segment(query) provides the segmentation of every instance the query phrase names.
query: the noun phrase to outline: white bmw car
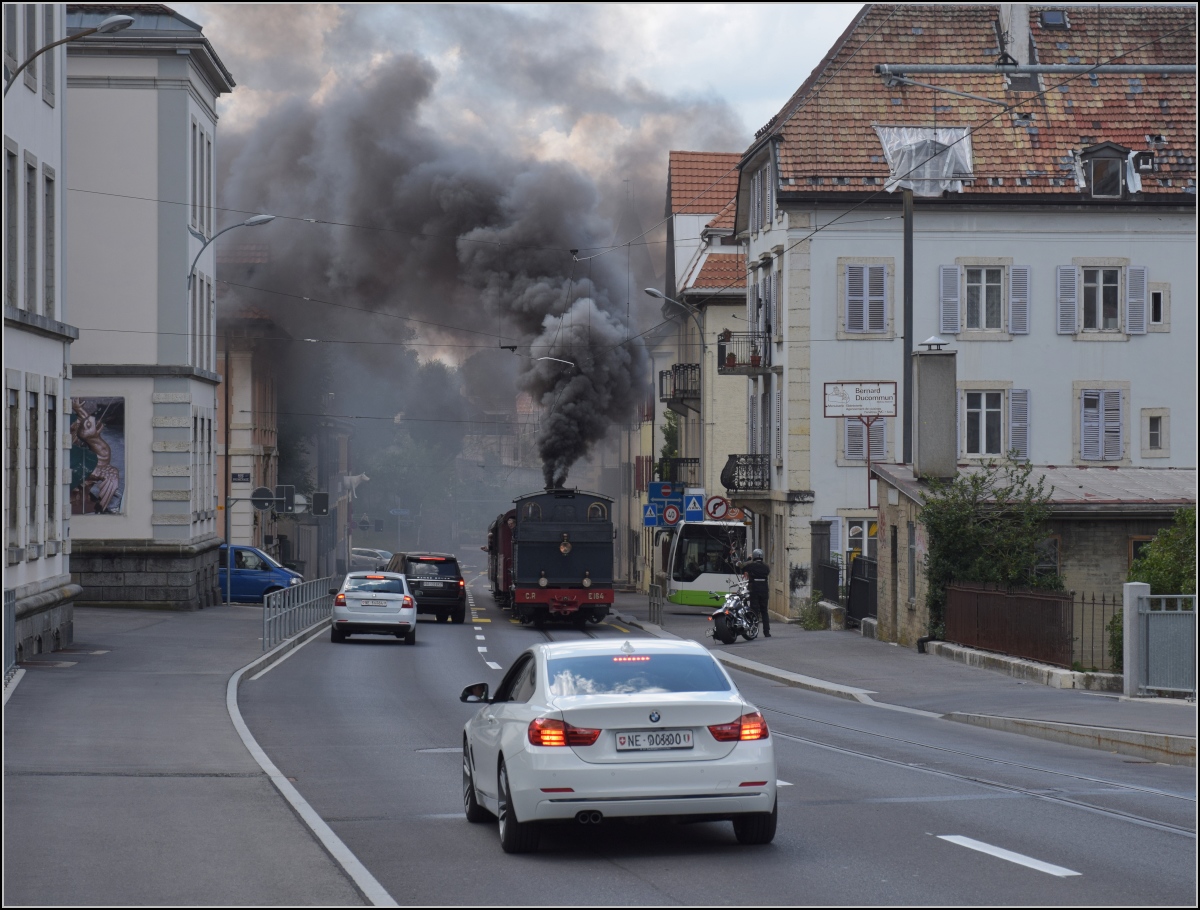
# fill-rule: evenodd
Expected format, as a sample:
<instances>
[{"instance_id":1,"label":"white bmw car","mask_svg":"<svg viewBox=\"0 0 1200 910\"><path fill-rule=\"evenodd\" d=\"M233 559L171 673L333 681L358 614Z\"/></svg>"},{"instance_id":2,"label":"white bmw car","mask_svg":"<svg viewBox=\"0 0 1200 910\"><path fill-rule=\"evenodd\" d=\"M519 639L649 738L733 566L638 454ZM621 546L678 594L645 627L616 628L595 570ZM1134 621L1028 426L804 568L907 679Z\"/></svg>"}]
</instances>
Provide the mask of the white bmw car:
<instances>
[{"instance_id":1,"label":"white bmw car","mask_svg":"<svg viewBox=\"0 0 1200 910\"><path fill-rule=\"evenodd\" d=\"M743 698L722 666L697 642L635 638L624 642L587 641L537 644L520 655L492 694L486 682L464 688L461 701L483 703L465 727L463 749L464 808L468 821L481 822L497 817L502 847L508 853L528 852L537 848L540 822L573 819L588 825L612 818L667 817L732 821L739 843L768 844L774 837L777 823L776 768L772 739L762 714Z\"/></svg>"}]
</instances>

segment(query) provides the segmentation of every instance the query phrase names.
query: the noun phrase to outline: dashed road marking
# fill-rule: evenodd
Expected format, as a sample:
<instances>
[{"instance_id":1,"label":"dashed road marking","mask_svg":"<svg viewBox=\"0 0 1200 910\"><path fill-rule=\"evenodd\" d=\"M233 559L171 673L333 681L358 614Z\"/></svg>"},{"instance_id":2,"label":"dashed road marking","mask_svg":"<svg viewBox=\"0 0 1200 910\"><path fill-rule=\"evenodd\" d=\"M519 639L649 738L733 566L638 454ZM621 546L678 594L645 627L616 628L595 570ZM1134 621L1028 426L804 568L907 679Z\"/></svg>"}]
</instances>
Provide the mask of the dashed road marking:
<instances>
[{"instance_id":1,"label":"dashed road marking","mask_svg":"<svg viewBox=\"0 0 1200 910\"><path fill-rule=\"evenodd\" d=\"M781 780L777 780L777 787L783 787L794 786L791 782Z\"/></svg>"},{"instance_id":2,"label":"dashed road marking","mask_svg":"<svg viewBox=\"0 0 1200 910\"><path fill-rule=\"evenodd\" d=\"M504 668L499 664L491 661L487 661L487 665L492 669L497 670L501 670Z\"/></svg>"},{"instance_id":3,"label":"dashed road marking","mask_svg":"<svg viewBox=\"0 0 1200 910\"><path fill-rule=\"evenodd\" d=\"M1081 873L1052 864L963 836L953 835L938 835L940 839L1014 863L1058 877L1066 877L1082 875Z\"/></svg>"},{"instance_id":4,"label":"dashed road marking","mask_svg":"<svg viewBox=\"0 0 1200 910\"><path fill-rule=\"evenodd\" d=\"M486 653L488 649L483 646L479 646L481 647L477 647L477 651L481 653Z\"/></svg>"},{"instance_id":5,"label":"dashed road marking","mask_svg":"<svg viewBox=\"0 0 1200 910\"><path fill-rule=\"evenodd\" d=\"M477 635L475 636L476 640L485 640L485 636L483 635Z\"/></svg>"}]
</instances>

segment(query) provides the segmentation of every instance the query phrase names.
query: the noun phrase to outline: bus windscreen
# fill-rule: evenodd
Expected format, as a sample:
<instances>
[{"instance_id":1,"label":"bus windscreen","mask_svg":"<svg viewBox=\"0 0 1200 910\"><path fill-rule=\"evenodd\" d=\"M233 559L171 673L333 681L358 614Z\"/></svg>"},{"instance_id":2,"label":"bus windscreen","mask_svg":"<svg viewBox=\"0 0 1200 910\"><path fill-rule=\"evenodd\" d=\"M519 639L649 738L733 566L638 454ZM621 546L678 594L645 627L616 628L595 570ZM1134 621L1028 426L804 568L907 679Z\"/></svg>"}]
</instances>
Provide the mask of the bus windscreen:
<instances>
[{"instance_id":1,"label":"bus windscreen","mask_svg":"<svg viewBox=\"0 0 1200 910\"><path fill-rule=\"evenodd\" d=\"M696 524L683 526L680 532L681 538L676 548L676 556L672 571L673 581L690 582L705 574L737 574L737 569L731 560L732 551L741 551L745 541L745 529L741 527Z\"/></svg>"}]
</instances>

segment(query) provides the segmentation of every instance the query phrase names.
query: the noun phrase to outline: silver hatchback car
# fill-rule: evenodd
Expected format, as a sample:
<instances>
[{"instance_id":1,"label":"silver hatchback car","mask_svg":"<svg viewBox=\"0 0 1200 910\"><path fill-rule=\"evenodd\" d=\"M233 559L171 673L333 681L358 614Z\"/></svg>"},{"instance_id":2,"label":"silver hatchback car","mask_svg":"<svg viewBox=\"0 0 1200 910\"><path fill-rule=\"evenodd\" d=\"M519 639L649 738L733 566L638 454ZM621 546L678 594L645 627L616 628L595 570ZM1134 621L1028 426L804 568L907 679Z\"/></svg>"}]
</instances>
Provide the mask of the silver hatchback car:
<instances>
[{"instance_id":1,"label":"silver hatchback car","mask_svg":"<svg viewBox=\"0 0 1200 910\"><path fill-rule=\"evenodd\" d=\"M415 644L417 607L404 575L390 572L353 572L346 576L341 588L330 592L336 595L332 609L331 642L340 643L352 634L372 634L393 635L409 645Z\"/></svg>"}]
</instances>

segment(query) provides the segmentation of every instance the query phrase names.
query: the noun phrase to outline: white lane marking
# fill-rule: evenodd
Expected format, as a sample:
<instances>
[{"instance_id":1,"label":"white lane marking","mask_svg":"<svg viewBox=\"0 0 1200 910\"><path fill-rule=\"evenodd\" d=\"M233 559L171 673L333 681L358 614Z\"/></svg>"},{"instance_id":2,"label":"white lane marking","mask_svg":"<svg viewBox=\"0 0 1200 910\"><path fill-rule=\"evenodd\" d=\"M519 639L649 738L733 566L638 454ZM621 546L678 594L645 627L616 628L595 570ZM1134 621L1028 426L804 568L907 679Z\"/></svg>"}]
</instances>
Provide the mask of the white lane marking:
<instances>
[{"instance_id":1,"label":"white lane marking","mask_svg":"<svg viewBox=\"0 0 1200 910\"><path fill-rule=\"evenodd\" d=\"M497 670L501 670L504 668L497 663L490 661L486 661L487 665L492 669Z\"/></svg>"},{"instance_id":2,"label":"white lane marking","mask_svg":"<svg viewBox=\"0 0 1200 910\"><path fill-rule=\"evenodd\" d=\"M477 635L475 636L476 640L485 640L485 636L483 635Z\"/></svg>"},{"instance_id":3,"label":"white lane marking","mask_svg":"<svg viewBox=\"0 0 1200 910\"><path fill-rule=\"evenodd\" d=\"M475 631L482 631L482 626L480 626L476 625L478 626L474 626Z\"/></svg>"},{"instance_id":4,"label":"white lane marking","mask_svg":"<svg viewBox=\"0 0 1200 910\"><path fill-rule=\"evenodd\" d=\"M1020 854L963 836L953 835L938 835L939 838L958 845L987 854L1039 871L1059 877L1079 876L1081 873L1045 862Z\"/></svg>"},{"instance_id":5,"label":"white lane marking","mask_svg":"<svg viewBox=\"0 0 1200 910\"><path fill-rule=\"evenodd\" d=\"M275 787L364 895L374 906L399 907L395 900L311 806L273 763L251 734L242 717L237 702L238 684L244 673L263 658L259 658L233 674L227 683L226 698L227 711L244 745Z\"/></svg>"},{"instance_id":6,"label":"white lane marking","mask_svg":"<svg viewBox=\"0 0 1200 910\"><path fill-rule=\"evenodd\" d=\"M481 653L486 653L488 649L486 648L488 647L481 646L477 647L477 651Z\"/></svg>"},{"instance_id":7,"label":"white lane marking","mask_svg":"<svg viewBox=\"0 0 1200 910\"><path fill-rule=\"evenodd\" d=\"M278 660L271 663L258 673L251 677L249 681L255 681L288 659L309 643L319 636L314 635L304 642L291 650L285 655Z\"/></svg>"},{"instance_id":8,"label":"white lane marking","mask_svg":"<svg viewBox=\"0 0 1200 910\"><path fill-rule=\"evenodd\" d=\"M777 780L777 787L787 787L794 785L790 782L781 780Z\"/></svg>"}]
</instances>

